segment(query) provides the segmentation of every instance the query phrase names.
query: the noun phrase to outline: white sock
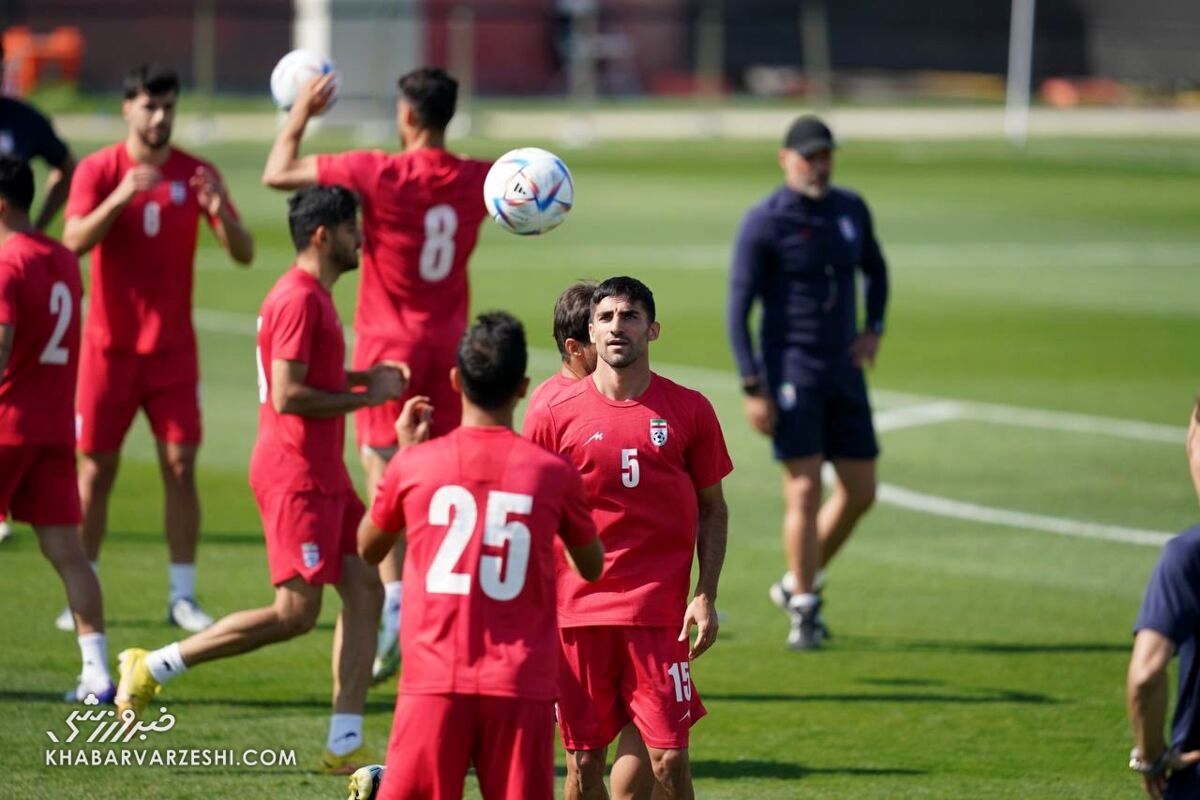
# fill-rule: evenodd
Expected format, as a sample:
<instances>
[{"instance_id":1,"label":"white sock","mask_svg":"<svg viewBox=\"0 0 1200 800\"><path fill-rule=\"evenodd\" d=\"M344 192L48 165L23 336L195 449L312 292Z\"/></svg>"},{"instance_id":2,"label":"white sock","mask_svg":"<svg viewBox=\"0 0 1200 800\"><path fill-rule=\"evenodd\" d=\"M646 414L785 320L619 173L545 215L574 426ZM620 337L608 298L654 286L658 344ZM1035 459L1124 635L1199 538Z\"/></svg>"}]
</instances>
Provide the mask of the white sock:
<instances>
[{"instance_id":1,"label":"white sock","mask_svg":"<svg viewBox=\"0 0 1200 800\"><path fill-rule=\"evenodd\" d=\"M187 667L183 661L178 642L148 653L146 660L147 666L153 678L160 684L164 684L186 671Z\"/></svg>"},{"instance_id":2,"label":"white sock","mask_svg":"<svg viewBox=\"0 0 1200 800\"><path fill-rule=\"evenodd\" d=\"M327 749L336 756L343 756L358 748L363 742L363 714L340 714L336 713L331 715L330 728L327 743Z\"/></svg>"},{"instance_id":3,"label":"white sock","mask_svg":"<svg viewBox=\"0 0 1200 800\"><path fill-rule=\"evenodd\" d=\"M184 564L169 564L170 601L173 605L179 599L195 597L195 578L196 568L194 563Z\"/></svg>"},{"instance_id":4,"label":"white sock","mask_svg":"<svg viewBox=\"0 0 1200 800\"><path fill-rule=\"evenodd\" d=\"M382 624L385 630L393 635L398 634L401 622L402 594L402 581L392 581L384 584L385 597L382 613Z\"/></svg>"},{"instance_id":5,"label":"white sock","mask_svg":"<svg viewBox=\"0 0 1200 800\"><path fill-rule=\"evenodd\" d=\"M106 635L102 633L91 633L78 636L78 641L82 659L81 682L85 687L101 689L112 683L107 660L108 656Z\"/></svg>"},{"instance_id":6,"label":"white sock","mask_svg":"<svg viewBox=\"0 0 1200 800\"><path fill-rule=\"evenodd\" d=\"M820 601L818 595L811 593L793 595L789 603L791 610L801 613L808 613L818 605Z\"/></svg>"},{"instance_id":7,"label":"white sock","mask_svg":"<svg viewBox=\"0 0 1200 800\"><path fill-rule=\"evenodd\" d=\"M781 579L781 583L785 591L792 595L797 592L797 582L794 573L789 571L784 573ZM815 576L813 586L815 592L820 592L824 587L826 580L826 574L824 569L819 569Z\"/></svg>"}]
</instances>

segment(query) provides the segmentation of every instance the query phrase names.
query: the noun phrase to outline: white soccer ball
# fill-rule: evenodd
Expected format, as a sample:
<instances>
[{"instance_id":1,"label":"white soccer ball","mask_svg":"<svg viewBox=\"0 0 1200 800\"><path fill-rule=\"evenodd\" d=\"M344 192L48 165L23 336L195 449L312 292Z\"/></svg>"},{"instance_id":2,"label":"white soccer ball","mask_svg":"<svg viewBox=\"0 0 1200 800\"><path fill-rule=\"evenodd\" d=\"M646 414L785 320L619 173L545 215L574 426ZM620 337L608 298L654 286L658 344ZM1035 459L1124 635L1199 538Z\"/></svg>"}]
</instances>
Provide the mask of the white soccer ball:
<instances>
[{"instance_id":1,"label":"white soccer ball","mask_svg":"<svg viewBox=\"0 0 1200 800\"><path fill-rule=\"evenodd\" d=\"M340 75L333 60L308 50L298 49L288 53L277 63L272 72L270 82L271 92L275 103L283 110L289 110L295 101L301 87L314 78L329 73L334 73L333 94L325 110L333 106L340 88Z\"/></svg>"},{"instance_id":2,"label":"white soccer ball","mask_svg":"<svg viewBox=\"0 0 1200 800\"><path fill-rule=\"evenodd\" d=\"M513 150L500 157L491 168L484 183L484 201L488 212L499 225L510 232L520 235L539 235L554 229L563 222L574 204L574 192L572 176L564 162L554 154L539 148L528 147Z\"/></svg>"}]
</instances>

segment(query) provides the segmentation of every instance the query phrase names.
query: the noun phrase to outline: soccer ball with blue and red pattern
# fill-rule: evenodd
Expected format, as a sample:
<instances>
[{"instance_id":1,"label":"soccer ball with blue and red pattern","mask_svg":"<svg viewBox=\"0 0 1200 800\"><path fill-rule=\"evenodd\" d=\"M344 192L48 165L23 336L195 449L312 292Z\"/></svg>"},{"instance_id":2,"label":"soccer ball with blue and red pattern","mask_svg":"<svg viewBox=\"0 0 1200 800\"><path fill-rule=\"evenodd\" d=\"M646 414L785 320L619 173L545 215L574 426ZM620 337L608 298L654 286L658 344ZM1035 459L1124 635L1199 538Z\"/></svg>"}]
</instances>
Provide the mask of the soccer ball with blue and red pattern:
<instances>
[{"instance_id":1,"label":"soccer ball with blue and red pattern","mask_svg":"<svg viewBox=\"0 0 1200 800\"><path fill-rule=\"evenodd\" d=\"M572 177L565 163L556 155L540 148L527 147L510 151L499 158L490 169L484 184L484 201L489 213L497 223L507 231L520 235L537 235L546 233L562 224L574 203L574 190Z\"/></svg>"}]
</instances>

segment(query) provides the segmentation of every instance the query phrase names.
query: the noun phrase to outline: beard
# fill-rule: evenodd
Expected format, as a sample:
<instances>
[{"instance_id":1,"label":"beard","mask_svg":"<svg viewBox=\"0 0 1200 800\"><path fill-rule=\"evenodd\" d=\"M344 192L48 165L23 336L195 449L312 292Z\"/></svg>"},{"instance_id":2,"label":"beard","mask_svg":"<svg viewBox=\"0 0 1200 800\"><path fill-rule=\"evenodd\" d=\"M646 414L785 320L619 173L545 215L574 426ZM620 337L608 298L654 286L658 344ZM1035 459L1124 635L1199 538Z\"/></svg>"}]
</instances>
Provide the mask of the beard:
<instances>
[{"instance_id":1,"label":"beard","mask_svg":"<svg viewBox=\"0 0 1200 800\"><path fill-rule=\"evenodd\" d=\"M630 366L639 360L644 352L644 348L638 348L633 341L627 343L624 352L615 353L607 349L603 350L597 349L597 354L606 364L615 369L622 369Z\"/></svg>"},{"instance_id":2,"label":"beard","mask_svg":"<svg viewBox=\"0 0 1200 800\"><path fill-rule=\"evenodd\" d=\"M171 130L169 127L161 132L155 129L151 129L146 131L138 131L138 136L142 143L151 149L160 149L169 145L171 134Z\"/></svg>"}]
</instances>

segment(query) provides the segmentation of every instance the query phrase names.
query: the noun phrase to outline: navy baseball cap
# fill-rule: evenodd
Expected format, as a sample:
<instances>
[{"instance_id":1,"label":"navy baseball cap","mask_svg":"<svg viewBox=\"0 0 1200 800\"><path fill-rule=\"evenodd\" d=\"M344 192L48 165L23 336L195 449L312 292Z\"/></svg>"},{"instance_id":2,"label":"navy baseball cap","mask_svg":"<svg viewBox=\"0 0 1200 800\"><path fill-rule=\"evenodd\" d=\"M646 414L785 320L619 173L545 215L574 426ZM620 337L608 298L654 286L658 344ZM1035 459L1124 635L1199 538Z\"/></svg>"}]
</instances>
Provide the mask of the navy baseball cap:
<instances>
[{"instance_id":1,"label":"navy baseball cap","mask_svg":"<svg viewBox=\"0 0 1200 800\"><path fill-rule=\"evenodd\" d=\"M826 124L814 115L804 115L796 119L788 129L783 142L785 148L793 150L805 157L824 150L833 150L836 146L832 133Z\"/></svg>"}]
</instances>

